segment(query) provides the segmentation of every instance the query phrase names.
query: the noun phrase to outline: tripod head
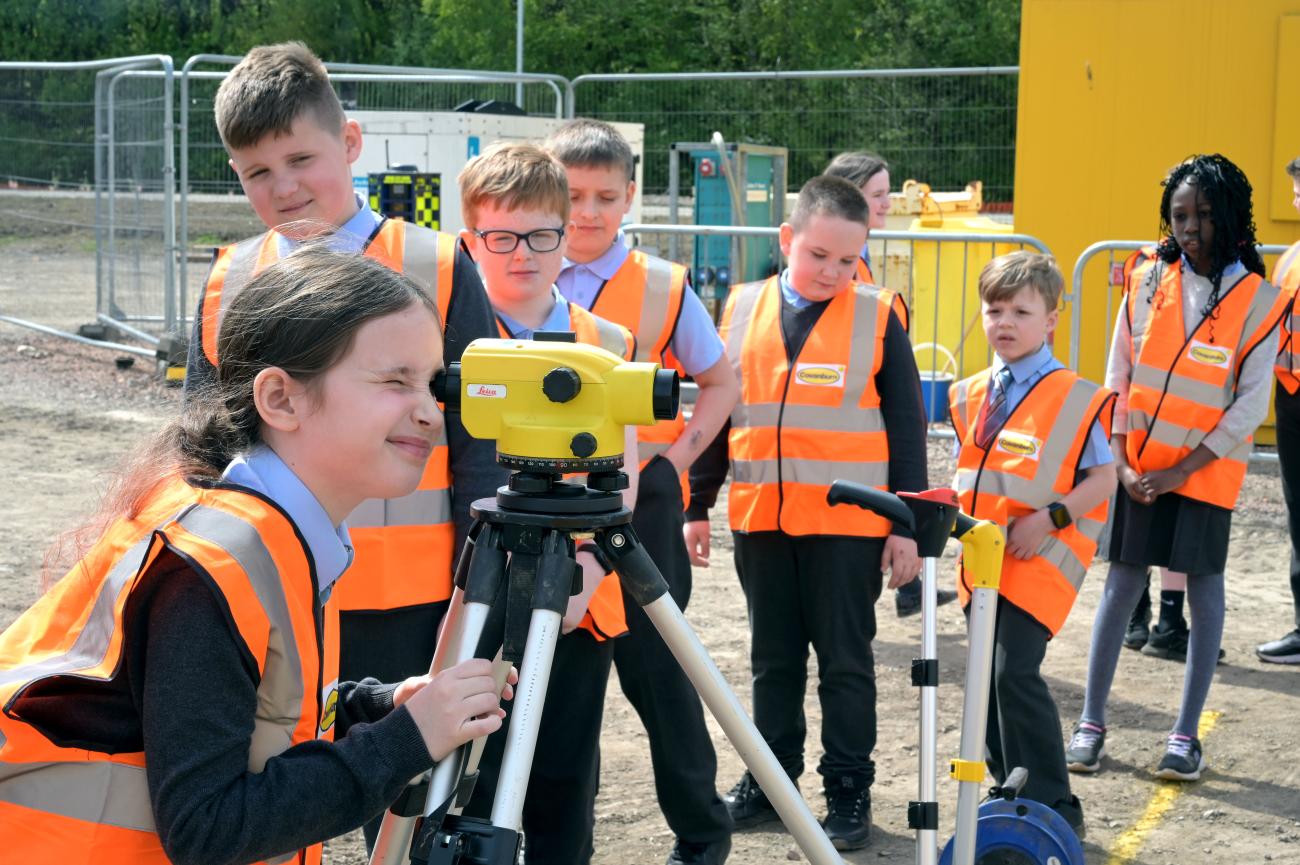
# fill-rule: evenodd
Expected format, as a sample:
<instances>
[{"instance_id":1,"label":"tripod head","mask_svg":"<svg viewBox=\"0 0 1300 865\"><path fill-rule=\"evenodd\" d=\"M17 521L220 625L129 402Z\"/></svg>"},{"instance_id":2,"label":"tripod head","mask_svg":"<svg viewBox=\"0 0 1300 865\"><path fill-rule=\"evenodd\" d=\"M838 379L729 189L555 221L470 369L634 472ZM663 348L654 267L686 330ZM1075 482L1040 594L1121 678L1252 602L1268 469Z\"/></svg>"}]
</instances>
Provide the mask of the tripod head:
<instances>
[{"instance_id":1,"label":"tripod head","mask_svg":"<svg viewBox=\"0 0 1300 865\"><path fill-rule=\"evenodd\" d=\"M658 364L625 361L603 348L576 343L573 332L537 332L533 340L477 339L435 380L434 393L449 409L459 408L466 430L475 438L496 439L499 464L532 475L558 475L569 472L591 472L598 483L610 483L598 474L616 472L623 464L625 426L650 424L677 416L680 385L675 371L661 369ZM538 486L536 482L520 479L525 486Z\"/></svg>"}]
</instances>

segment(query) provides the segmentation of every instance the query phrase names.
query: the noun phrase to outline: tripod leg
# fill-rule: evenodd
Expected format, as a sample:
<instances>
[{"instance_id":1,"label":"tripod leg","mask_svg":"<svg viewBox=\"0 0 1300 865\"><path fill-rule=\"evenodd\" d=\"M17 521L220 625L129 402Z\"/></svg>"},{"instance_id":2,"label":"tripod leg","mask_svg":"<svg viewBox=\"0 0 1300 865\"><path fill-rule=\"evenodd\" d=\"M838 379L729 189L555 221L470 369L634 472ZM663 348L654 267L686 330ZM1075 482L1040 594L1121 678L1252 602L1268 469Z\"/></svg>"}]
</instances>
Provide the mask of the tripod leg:
<instances>
[{"instance_id":1,"label":"tripod leg","mask_svg":"<svg viewBox=\"0 0 1300 865\"><path fill-rule=\"evenodd\" d=\"M998 589L976 587L972 593L969 624L969 648L958 762L954 760L954 775L957 775L957 764L970 771L968 776L959 778L957 821L954 844L953 865L970 865L974 862L979 802L985 772L984 755L997 610Z\"/></svg>"},{"instance_id":2,"label":"tripod leg","mask_svg":"<svg viewBox=\"0 0 1300 865\"><path fill-rule=\"evenodd\" d=\"M842 860L747 714L668 592L666 582L628 525L597 531L597 540L619 574L622 585L643 609L747 766L756 778L800 848L813 865L842 865Z\"/></svg>"}]
</instances>

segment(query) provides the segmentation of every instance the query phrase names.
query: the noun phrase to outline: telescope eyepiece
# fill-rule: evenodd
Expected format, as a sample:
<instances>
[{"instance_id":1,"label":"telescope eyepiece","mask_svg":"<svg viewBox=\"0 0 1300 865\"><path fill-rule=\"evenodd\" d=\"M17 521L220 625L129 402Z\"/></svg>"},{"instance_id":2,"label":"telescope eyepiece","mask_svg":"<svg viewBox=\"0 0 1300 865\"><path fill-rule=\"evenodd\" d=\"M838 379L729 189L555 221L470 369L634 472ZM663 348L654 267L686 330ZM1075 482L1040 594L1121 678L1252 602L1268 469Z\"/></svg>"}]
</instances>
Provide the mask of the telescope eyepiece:
<instances>
[{"instance_id":1,"label":"telescope eyepiece","mask_svg":"<svg viewBox=\"0 0 1300 865\"><path fill-rule=\"evenodd\" d=\"M667 420L675 418L678 414L680 398L680 380L676 370L660 369L655 372L652 390L652 406L653 416L659 420Z\"/></svg>"},{"instance_id":2,"label":"telescope eyepiece","mask_svg":"<svg viewBox=\"0 0 1300 865\"><path fill-rule=\"evenodd\" d=\"M461 362L452 362L442 371L436 374L431 389L435 399L444 404L446 409L453 410L459 409L460 405L461 377Z\"/></svg>"}]
</instances>

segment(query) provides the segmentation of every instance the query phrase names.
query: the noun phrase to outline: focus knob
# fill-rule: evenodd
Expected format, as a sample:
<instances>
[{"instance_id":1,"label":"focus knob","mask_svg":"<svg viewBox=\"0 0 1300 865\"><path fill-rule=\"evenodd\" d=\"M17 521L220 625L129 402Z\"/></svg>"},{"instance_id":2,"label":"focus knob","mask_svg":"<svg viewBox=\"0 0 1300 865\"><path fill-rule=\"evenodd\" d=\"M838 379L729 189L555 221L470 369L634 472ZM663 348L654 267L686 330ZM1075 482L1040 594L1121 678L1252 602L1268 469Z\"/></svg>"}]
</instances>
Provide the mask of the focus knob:
<instances>
[{"instance_id":1,"label":"focus knob","mask_svg":"<svg viewBox=\"0 0 1300 865\"><path fill-rule=\"evenodd\" d=\"M579 458L586 458L591 456L597 449L597 440L595 436L588 432L582 432L575 435L571 441L570 448L572 453Z\"/></svg>"},{"instance_id":2,"label":"focus knob","mask_svg":"<svg viewBox=\"0 0 1300 865\"><path fill-rule=\"evenodd\" d=\"M544 376L542 384L543 392L551 402L564 403L573 399L580 392L582 384L581 379L577 372L570 368L562 367L552 370Z\"/></svg>"}]
</instances>

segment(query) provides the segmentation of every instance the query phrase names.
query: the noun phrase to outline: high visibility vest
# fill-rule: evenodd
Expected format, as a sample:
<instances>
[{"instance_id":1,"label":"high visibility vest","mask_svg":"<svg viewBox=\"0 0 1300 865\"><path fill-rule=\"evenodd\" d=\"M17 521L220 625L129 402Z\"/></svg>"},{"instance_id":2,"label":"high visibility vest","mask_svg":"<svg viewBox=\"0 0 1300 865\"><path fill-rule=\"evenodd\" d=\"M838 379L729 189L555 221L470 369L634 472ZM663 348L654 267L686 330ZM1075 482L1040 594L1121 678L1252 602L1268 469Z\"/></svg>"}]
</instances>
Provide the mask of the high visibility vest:
<instances>
[{"instance_id":1,"label":"high visibility vest","mask_svg":"<svg viewBox=\"0 0 1300 865\"><path fill-rule=\"evenodd\" d=\"M439 435L416 491L399 499L366 499L347 519L356 557L346 580L336 587L335 594L340 610L388 610L443 601L451 597L454 544L448 447L445 426ZM453 289L456 237L393 219L385 219L365 248L364 253L416 282L434 299L444 329ZM217 334L226 309L247 282L280 257L276 232L272 231L219 250L202 298L202 348L210 363L217 365Z\"/></svg>"},{"instance_id":2,"label":"high visibility vest","mask_svg":"<svg viewBox=\"0 0 1300 865\"><path fill-rule=\"evenodd\" d=\"M577 342L602 348L626 360L632 360L635 350L635 339L627 328L595 315L578 305L570 302L568 306L570 324ZM503 338L510 339L515 337L498 316L497 322L499 335Z\"/></svg>"},{"instance_id":3,"label":"high visibility vest","mask_svg":"<svg viewBox=\"0 0 1300 865\"><path fill-rule=\"evenodd\" d=\"M289 517L262 496L239 487L198 488L175 479L164 485L135 520L119 519L64 578L0 636L0 832L6 861L60 865L165 865L169 862L157 834L147 782L145 753L110 753L94 750L95 732L89 729L73 743L60 743L24 720L24 693L39 682L47 692L61 678L76 678L78 691L115 678L126 656L124 617L131 593L167 549L192 562L218 592L247 658L256 665L258 700L250 741L248 772L261 773L268 760L296 744L317 738L332 739L337 697L337 613L332 603L320 608L310 555ZM265 860L270 863L320 863L321 847L317 845Z\"/></svg>"},{"instance_id":4,"label":"high visibility vest","mask_svg":"<svg viewBox=\"0 0 1300 865\"><path fill-rule=\"evenodd\" d=\"M891 307L899 319L905 330L910 330L910 313L906 303L901 294L876 284L870 267L866 260L860 257L857 262L856 274L855 278L859 282L871 287L879 293Z\"/></svg>"},{"instance_id":5,"label":"high visibility vest","mask_svg":"<svg viewBox=\"0 0 1300 865\"><path fill-rule=\"evenodd\" d=\"M589 632L598 642L621 635L628 631L622 593L617 573L611 571L601 582L589 600L587 611L579 626ZM602 347L628 361L634 356L635 340L627 328L600 318L574 303L568 303L570 323L578 343ZM502 338L514 338L499 317L497 323Z\"/></svg>"},{"instance_id":6,"label":"high visibility vest","mask_svg":"<svg viewBox=\"0 0 1300 865\"><path fill-rule=\"evenodd\" d=\"M975 444L981 409L988 394L990 374L986 371L956 383L950 392L951 417L961 446L955 481L963 512L977 519L993 520L1006 531L1007 524L1060 500L1076 486L1081 462L1095 421L1109 434L1115 394L1062 368L1049 373L1036 382L999 428L986 451ZM1072 525L1049 533L1034 557L1026 561L1008 555L1003 562L1000 594L1029 614L1055 635L1065 623L1092 560L1110 507L1107 499L1085 514L1076 515ZM958 590L963 604L969 604L971 589L967 571L959 566Z\"/></svg>"},{"instance_id":7,"label":"high visibility vest","mask_svg":"<svg viewBox=\"0 0 1300 865\"><path fill-rule=\"evenodd\" d=\"M1295 308L1295 298L1300 287L1300 241L1290 247L1279 259L1272 274L1272 284L1278 288L1288 300L1287 310L1282 319L1279 331L1279 349L1275 364L1275 373L1278 380L1289 394L1294 395L1300 387L1300 317Z\"/></svg>"},{"instance_id":8,"label":"high visibility vest","mask_svg":"<svg viewBox=\"0 0 1300 865\"><path fill-rule=\"evenodd\" d=\"M666 369L683 370L669 347L683 306L687 272L685 267L636 251L631 251L617 272L599 290L589 310L602 318L626 327L635 337L635 361L658 363ZM638 455L642 468L653 456L665 453L686 427L681 412L672 420L661 420L652 426L638 426ZM688 489L684 472L681 477L685 505L688 499Z\"/></svg>"},{"instance_id":9,"label":"high visibility vest","mask_svg":"<svg viewBox=\"0 0 1300 865\"><path fill-rule=\"evenodd\" d=\"M829 302L791 364L782 338L781 293L776 275L765 281L735 286L728 299L720 329L728 356L740 382L740 397L732 413L729 446L732 474L729 498L730 528L739 532L781 531L789 535L888 536L892 523L864 509L830 507L825 499L832 480L843 479L887 489L889 450L875 379L883 359L883 342L891 308L870 288L856 283Z\"/></svg>"},{"instance_id":10,"label":"high visibility vest","mask_svg":"<svg viewBox=\"0 0 1300 865\"><path fill-rule=\"evenodd\" d=\"M1125 260L1122 266L1122 291L1126 294L1136 286L1140 285L1146 274L1157 260L1158 250L1157 246L1153 244L1148 244L1132 252Z\"/></svg>"},{"instance_id":11,"label":"high visibility vest","mask_svg":"<svg viewBox=\"0 0 1300 865\"><path fill-rule=\"evenodd\" d=\"M1200 319L1190 338L1185 336L1180 263L1161 263L1145 277L1143 285L1129 292L1125 306L1131 331L1132 373L1128 398L1127 453L1129 463L1139 473L1170 468L1190 454L1215 427L1236 396L1238 375L1248 356L1270 336L1286 309L1287 298L1256 274L1248 273L1222 294L1211 315ZM1174 493L1228 509L1233 509L1245 474L1253 437L1248 437L1239 446L1193 473ZM1149 289L1152 280L1158 280L1154 294Z\"/></svg>"}]
</instances>

